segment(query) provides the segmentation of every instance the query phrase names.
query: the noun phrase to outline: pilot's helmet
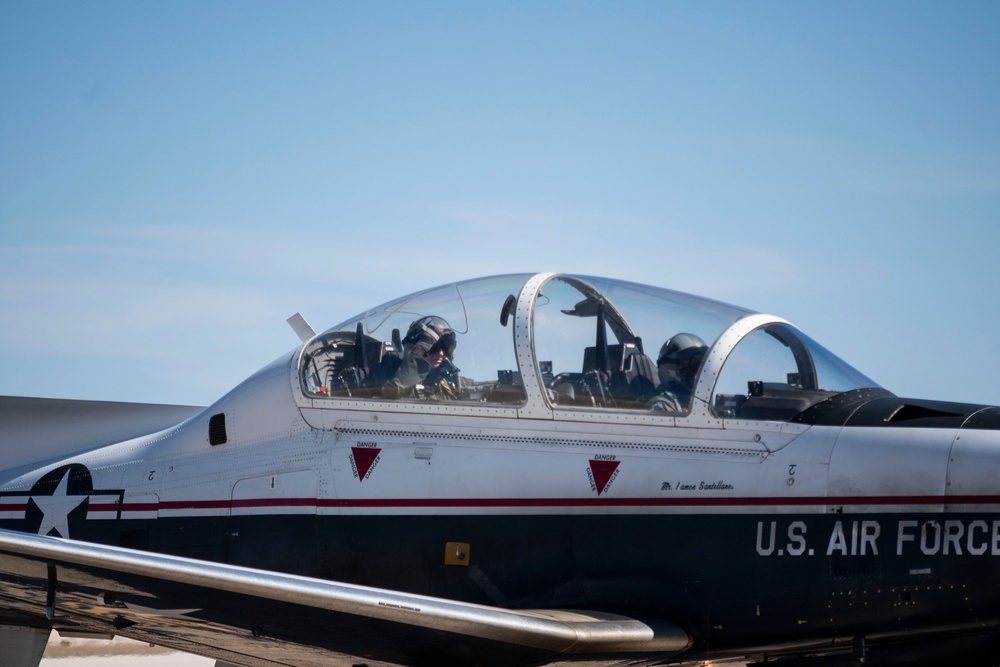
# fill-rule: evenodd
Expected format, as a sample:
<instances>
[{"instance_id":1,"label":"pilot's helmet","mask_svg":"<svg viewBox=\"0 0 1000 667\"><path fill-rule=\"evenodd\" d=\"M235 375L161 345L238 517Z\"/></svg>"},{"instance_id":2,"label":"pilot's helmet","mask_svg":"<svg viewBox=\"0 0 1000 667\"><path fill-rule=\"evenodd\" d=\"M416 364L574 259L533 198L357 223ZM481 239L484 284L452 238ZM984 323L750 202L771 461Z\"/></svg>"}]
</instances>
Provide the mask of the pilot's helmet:
<instances>
[{"instance_id":1,"label":"pilot's helmet","mask_svg":"<svg viewBox=\"0 0 1000 667\"><path fill-rule=\"evenodd\" d=\"M668 340L661 348L657 361L658 373L661 383L678 382L690 388L694 383L694 377L699 368L708 348L702 339L691 333L679 333Z\"/></svg>"},{"instance_id":2,"label":"pilot's helmet","mask_svg":"<svg viewBox=\"0 0 1000 667\"><path fill-rule=\"evenodd\" d=\"M453 356L457 341L455 333L446 320L437 316L427 316L415 320L410 326L402 342L403 346L420 347L420 351L425 354L443 349L450 360Z\"/></svg>"}]
</instances>

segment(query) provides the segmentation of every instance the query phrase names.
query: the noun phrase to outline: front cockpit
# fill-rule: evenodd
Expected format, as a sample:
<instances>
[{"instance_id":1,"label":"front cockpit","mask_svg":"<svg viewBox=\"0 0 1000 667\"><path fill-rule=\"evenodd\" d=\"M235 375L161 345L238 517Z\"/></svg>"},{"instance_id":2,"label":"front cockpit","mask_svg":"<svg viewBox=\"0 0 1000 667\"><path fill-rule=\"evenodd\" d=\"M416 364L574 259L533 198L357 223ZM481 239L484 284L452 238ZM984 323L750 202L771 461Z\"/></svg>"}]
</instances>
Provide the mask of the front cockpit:
<instances>
[{"instance_id":1,"label":"front cockpit","mask_svg":"<svg viewBox=\"0 0 1000 667\"><path fill-rule=\"evenodd\" d=\"M513 295L517 295L529 275L509 275L457 283L420 292L369 310L316 337L304 347L299 367L302 392L312 399L347 398L396 401L451 400L467 403L516 405L525 402L525 390L518 371L511 329L500 322L502 308ZM455 345L442 363L403 391L389 391L393 380L411 359L422 353L419 338L406 340L414 324L433 316L453 335ZM418 376L424 369L415 363ZM426 352L434 347L434 341L429 344Z\"/></svg>"},{"instance_id":2,"label":"front cockpit","mask_svg":"<svg viewBox=\"0 0 1000 667\"><path fill-rule=\"evenodd\" d=\"M565 274L514 274L460 282L415 293L367 311L315 337L304 346L299 357L298 379L302 402L314 408L377 408L428 405L460 407L466 415L478 408L516 410L519 417L571 419L594 414L685 420L693 424L706 420L791 421L814 406L844 392L862 389L884 390L781 319L679 292L611 279Z\"/></svg>"}]
</instances>

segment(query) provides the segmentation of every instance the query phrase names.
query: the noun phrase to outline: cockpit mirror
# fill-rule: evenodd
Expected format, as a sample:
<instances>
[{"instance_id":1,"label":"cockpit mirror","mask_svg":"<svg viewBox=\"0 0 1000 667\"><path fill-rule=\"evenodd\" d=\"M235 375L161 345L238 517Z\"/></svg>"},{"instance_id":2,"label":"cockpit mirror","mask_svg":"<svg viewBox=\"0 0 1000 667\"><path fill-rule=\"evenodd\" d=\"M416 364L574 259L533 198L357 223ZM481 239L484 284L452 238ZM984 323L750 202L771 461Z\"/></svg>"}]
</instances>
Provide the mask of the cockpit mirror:
<instances>
[{"instance_id":1,"label":"cockpit mirror","mask_svg":"<svg viewBox=\"0 0 1000 667\"><path fill-rule=\"evenodd\" d=\"M506 299L502 307L500 317L500 322L502 326L506 327L508 323L510 315L513 313L516 305L516 297L511 293Z\"/></svg>"}]
</instances>

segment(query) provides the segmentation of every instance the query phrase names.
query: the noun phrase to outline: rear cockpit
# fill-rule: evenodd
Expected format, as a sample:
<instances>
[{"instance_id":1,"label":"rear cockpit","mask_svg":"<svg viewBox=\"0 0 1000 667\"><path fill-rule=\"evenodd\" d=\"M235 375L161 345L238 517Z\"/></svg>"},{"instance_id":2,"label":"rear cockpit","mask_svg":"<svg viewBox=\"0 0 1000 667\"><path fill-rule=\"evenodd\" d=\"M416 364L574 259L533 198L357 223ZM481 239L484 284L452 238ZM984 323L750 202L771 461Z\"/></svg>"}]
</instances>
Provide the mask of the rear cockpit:
<instances>
[{"instance_id":1,"label":"rear cockpit","mask_svg":"<svg viewBox=\"0 0 1000 667\"><path fill-rule=\"evenodd\" d=\"M390 405L416 410L433 401L436 413L450 405L470 415L470 408L512 408L522 417L572 419L597 414L685 420L693 425L709 419L787 421L839 393L878 386L783 320L678 292L616 280L563 274L516 274L456 283L420 292L374 308L315 337L303 347L298 367L301 405L316 408L375 408Z\"/></svg>"}]
</instances>

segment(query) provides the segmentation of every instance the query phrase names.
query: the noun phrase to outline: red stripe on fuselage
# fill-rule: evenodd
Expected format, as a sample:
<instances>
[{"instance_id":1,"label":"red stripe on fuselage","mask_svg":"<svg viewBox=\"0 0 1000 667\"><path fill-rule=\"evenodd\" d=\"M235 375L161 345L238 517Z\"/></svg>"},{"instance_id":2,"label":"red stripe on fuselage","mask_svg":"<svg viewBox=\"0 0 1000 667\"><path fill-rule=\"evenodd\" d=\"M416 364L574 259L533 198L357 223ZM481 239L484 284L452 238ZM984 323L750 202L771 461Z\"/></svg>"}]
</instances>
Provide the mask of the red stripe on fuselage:
<instances>
[{"instance_id":1,"label":"red stripe on fuselage","mask_svg":"<svg viewBox=\"0 0 1000 667\"><path fill-rule=\"evenodd\" d=\"M478 508L510 507L514 508L547 507L794 507L824 505L949 505L983 505L1000 504L1000 495L985 496L864 496L779 498L775 497L647 498L497 498L377 498L321 499L307 498L163 501L159 503L124 503L122 512L164 510L258 508L264 507L385 508ZM90 509L114 509L113 505L101 505Z\"/></svg>"}]
</instances>

